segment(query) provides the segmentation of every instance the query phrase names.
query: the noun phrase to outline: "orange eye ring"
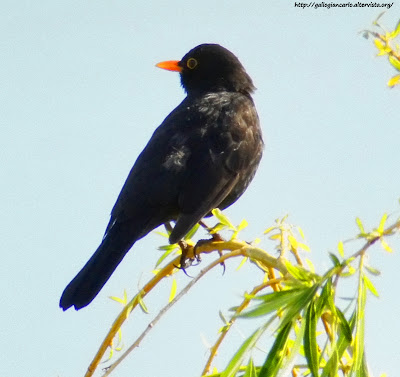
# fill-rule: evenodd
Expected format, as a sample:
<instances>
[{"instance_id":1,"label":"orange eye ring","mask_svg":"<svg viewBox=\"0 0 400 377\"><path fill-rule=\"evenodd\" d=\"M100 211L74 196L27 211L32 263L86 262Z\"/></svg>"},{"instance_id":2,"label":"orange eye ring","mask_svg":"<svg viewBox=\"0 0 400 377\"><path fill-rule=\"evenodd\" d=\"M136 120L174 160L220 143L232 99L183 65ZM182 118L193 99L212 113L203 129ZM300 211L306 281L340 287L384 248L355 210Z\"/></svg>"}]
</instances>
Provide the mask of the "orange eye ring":
<instances>
[{"instance_id":1,"label":"orange eye ring","mask_svg":"<svg viewBox=\"0 0 400 377\"><path fill-rule=\"evenodd\" d=\"M198 64L197 60L193 58L189 58L186 64L186 66L190 69L194 69Z\"/></svg>"}]
</instances>

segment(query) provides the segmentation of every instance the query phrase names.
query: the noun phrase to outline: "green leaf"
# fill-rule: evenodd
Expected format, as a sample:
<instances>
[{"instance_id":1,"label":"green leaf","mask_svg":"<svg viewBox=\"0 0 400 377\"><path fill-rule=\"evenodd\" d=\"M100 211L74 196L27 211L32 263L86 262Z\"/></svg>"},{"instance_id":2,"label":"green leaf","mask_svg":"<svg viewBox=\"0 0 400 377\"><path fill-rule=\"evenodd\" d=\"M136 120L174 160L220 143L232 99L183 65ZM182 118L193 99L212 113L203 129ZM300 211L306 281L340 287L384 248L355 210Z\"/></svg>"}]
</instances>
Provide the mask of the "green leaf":
<instances>
[{"instance_id":1,"label":"green leaf","mask_svg":"<svg viewBox=\"0 0 400 377\"><path fill-rule=\"evenodd\" d=\"M366 361L365 353L364 353L362 362L362 366L359 375L361 377L369 377L370 375L368 371L368 367Z\"/></svg>"},{"instance_id":2,"label":"green leaf","mask_svg":"<svg viewBox=\"0 0 400 377\"><path fill-rule=\"evenodd\" d=\"M364 283L366 287L371 293L377 297L379 297L379 294L372 282L366 275L363 275Z\"/></svg>"},{"instance_id":3,"label":"green leaf","mask_svg":"<svg viewBox=\"0 0 400 377\"><path fill-rule=\"evenodd\" d=\"M365 231L362 223L360 219L361 218L356 217L356 222L358 226L361 233L364 234L365 234Z\"/></svg>"},{"instance_id":4,"label":"green leaf","mask_svg":"<svg viewBox=\"0 0 400 377\"><path fill-rule=\"evenodd\" d=\"M285 308L287 306L291 305L296 302L304 295L304 291L308 291L308 287L307 289L294 289L276 292L271 293L264 295L254 297L253 300L262 300L263 302L255 307L248 310L239 315L239 317L253 317L262 316L270 313L279 309Z\"/></svg>"},{"instance_id":5,"label":"green leaf","mask_svg":"<svg viewBox=\"0 0 400 377\"><path fill-rule=\"evenodd\" d=\"M248 226L248 223L244 218L239 225L238 224L237 230L240 231L244 229Z\"/></svg>"},{"instance_id":6,"label":"green leaf","mask_svg":"<svg viewBox=\"0 0 400 377\"><path fill-rule=\"evenodd\" d=\"M375 276L380 276L381 274L382 273L378 270L370 266L366 265L364 266L366 270L370 273Z\"/></svg>"},{"instance_id":7,"label":"green leaf","mask_svg":"<svg viewBox=\"0 0 400 377\"><path fill-rule=\"evenodd\" d=\"M229 363L226 369L222 372L220 377L234 377L241 366L244 359L256 344L259 339L269 325L271 321L268 322L258 329L247 339L244 342L239 349L235 354Z\"/></svg>"},{"instance_id":8,"label":"green leaf","mask_svg":"<svg viewBox=\"0 0 400 377\"><path fill-rule=\"evenodd\" d=\"M352 331L349 324L344 315L338 307L336 307L335 310L336 313L340 322L341 330L344 336L349 343L352 341Z\"/></svg>"},{"instance_id":9,"label":"green leaf","mask_svg":"<svg viewBox=\"0 0 400 377\"><path fill-rule=\"evenodd\" d=\"M391 55L389 55L389 61L392 66L398 71L400 71L400 61L395 57Z\"/></svg>"},{"instance_id":10,"label":"green leaf","mask_svg":"<svg viewBox=\"0 0 400 377\"><path fill-rule=\"evenodd\" d=\"M247 366L245 374L241 377L257 377L256 369L254 365L253 360L251 357Z\"/></svg>"},{"instance_id":11,"label":"green leaf","mask_svg":"<svg viewBox=\"0 0 400 377\"><path fill-rule=\"evenodd\" d=\"M343 328L339 326L339 337L336 343L336 347L332 351L332 355L326 364L320 377L326 377L337 376L339 365L339 360L341 359L344 352L350 344L347 339L342 330ZM355 326L355 321L356 315L354 310L349 322L350 330L352 332Z\"/></svg>"},{"instance_id":12,"label":"green leaf","mask_svg":"<svg viewBox=\"0 0 400 377\"><path fill-rule=\"evenodd\" d=\"M200 226L199 223L196 223L196 224L187 234L184 238L184 240L188 240L192 238L198 230Z\"/></svg>"},{"instance_id":13,"label":"green leaf","mask_svg":"<svg viewBox=\"0 0 400 377\"><path fill-rule=\"evenodd\" d=\"M159 231L153 231L154 234L157 234L165 238L168 238L169 237L169 233L167 233Z\"/></svg>"},{"instance_id":14,"label":"green leaf","mask_svg":"<svg viewBox=\"0 0 400 377\"><path fill-rule=\"evenodd\" d=\"M335 254L331 253L329 253L329 255L335 267L339 267L341 264L339 260Z\"/></svg>"},{"instance_id":15,"label":"green leaf","mask_svg":"<svg viewBox=\"0 0 400 377\"><path fill-rule=\"evenodd\" d=\"M400 31L400 20L399 20L396 27L395 28L389 35L390 38L393 39L398 35L399 35Z\"/></svg>"},{"instance_id":16,"label":"green leaf","mask_svg":"<svg viewBox=\"0 0 400 377\"><path fill-rule=\"evenodd\" d=\"M298 242L298 247L304 250L305 251L310 252L311 250L309 246L301 242Z\"/></svg>"},{"instance_id":17,"label":"green leaf","mask_svg":"<svg viewBox=\"0 0 400 377\"><path fill-rule=\"evenodd\" d=\"M380 26L378 22L381 17L385 14L385 11L381 12L373 22L374 25L379 26Z\"/></svg>"},{"instance_id":18,"label":"green leaf","mask_svg":"<svg viewBox=\"0 0 400 377\"><path fill-rule=\"evenodd\" d=\"M325 307L330 305L329 304L330 298L333 294L332 287L332 278L329 278L324 286L323 285L322 291L319 298L317 299L316 304L316 314L319 318L320 317Z\"/></svg>"},{"instance_id":19,"label":"green leaf","mask_svg":"<svg viewBox=\"0 0 400 377\"><path fill-rule=\"evenodd\" d=\"M374 42L375 46L379 49L377 50L380 50L380 52L385 50L385 46L386 47L382 42L380 39L376 38L375 40L374 38Z\"/></svg>"},{"instance_id":20,"label":"green leaf","mask_svg":"<svg viewBox=\"0 0 400 377\"><path fill-rule=\"evenodd\" d=\"M398 84L400 83L400 75L395 75L397 76L394 76L389 80L387 84L389 87L393 87Z\"/></svg>"},{"instance_id":21,"label":"green leaf","mask_svg":"<svg viewBox=\"0 0 400 377\"><path fill-rule=\"evenodd\" d=\"M366 291L366 287L364 283L363 275L364 274L360 273L358 288L357 302L356 315L356 330L353 348L353 363L351 371L350 376L357 376L362 364L364 352L364 346L365 324L365 317Z\"/></svg>"},{"instance_id":22,"label":"green leaf","mask_svg":"<svg viewBox=\"0 0 400 377\"><path fill-rule=\"evenodd\" d=\"M137 297L138 302L140 307L144 313L149 314L149 312L146 305L145 304L141 295L141 292L139 292L136 297Z\"/></svg>"},{"instance_id":23,"label":"green leaf","mask_svg":"<svg viewBox=\"0 0 400 377\"><path fill-rule=\"evenodd\" d=\"M272 226L268 228L262 233L266 234L270 232L271 232L271 231L276 229L276 226Z\"/></svg>"},{"instance_id":24,"label":"green leaf","mask_svg":"<svg viewBox=\"0 0 400 377\"><path fill-rule=\"evenodd\" d=\"M344 258L344 246L342 241L341 240L338 244L338 251L341 257Z\"/></svg>"},{"instance_id":25,"label":"green leaf","mask_svg":"<svg viewBox=\"0 0 400 377\"><path fill-rule=\"evenodd\" d=\"M304 339L304 348L305 354L307 361L308 366L313 377L319 377L318 371L319 367L318 346L316 336L317 319L315 307L315 303L312 301L309 305L306 315L305 319L306 321Z\"/></svg>"},{"instance_id":26,"label":"green leaf","mask_svg":"<svg viewBox=\"0 0 400 377\"><path fill-rule=\"evenodd\" d=\"M170 254L179 249L177 245L175 244L171 245L168 245L162 246L158 249L162 250L166 250L157 261L155 267L157 268Z\"/></svg>"},{"instance_id":27,"label":"green leaf","mask_svg":"<svg viewBox=\"0 0 400 377\"><path fill-rule=\"evenodd\" d=\"M281 320L280 328L284 327L287 323L297 318L299 314L304 308L308 306L310 302L314 297L319 287L317 284L309 288L303 290L305 291L299 296L297 300L287 307Z\"/></svg>"},{"instance_id":28,"label":"green leaf","mask_svg":"<svg viewBox=\"0 0 400 377\"><path fill-rule=\"evenodd\" d=\"M222 211L217 208L211 211L214 216L219 220L219 222L233 230L236 230L236 228L231 222L227 216L222 213Z\"/></svg>"},{"instance_id":29,"label":"green leaf","mask_svg":"<svg viewBox=\"0 0 400 377\"><path fill-rule=\"evenodd\" d=\"M384 239L380 239L381 244L382 246L387 252L392 253L393 251L392 249L387 243Z\"/></svg>"},{"instance_id":30,"label":"green leaf","mask_svg":"<svg viewBox=\"0 0 400 377\"><path fill-rule=\"evenodd\" d=\"M273 345L259 373L258 377L272 377L276 375L280 367L285 356L285 352L287 347L289 336L292 328L293 322L288 322L285 326L281 328Z\"/></svg>"},{"instance_id":31,"label":"green leaf","mask_svg":"<svg viewBox=\"0 0 400 377\"><path fill-rule=\"evenodd\" d=\"M109 296L109 298L123 305L124 306L126 305L128 301L127 297L127 293L126 290L124 290L123 297L124 298L120 298L116 296Z\"/></svg>"},{"instance_id":32,"label":"green leaf","mask_svg":"<svg viewBox=\"0 0 400 377\"><path fill-rule=\"evenodd\" d=\"M213 227L208 229L208 231L210 234L214 234L220 232L220 231L225 229L226 227L227 229L227 226L219 222L220 223L218 223L214 226Z\"/></svg>"},{"instance_id":33,"label":"green leaf","mask_svg":"<svg viewBox=\"0 0 400 377\"><path fill-rule=\"evenodd\" d=\"M296 250L298 247L298 243L297 239L293 236L289 234L287 238L292 248Z\"/></svg>"},{"instance_id":34,"label":"green leaf","mask_svg":"<svg viewBox=\"0 0 400 377\"><path fill-rule=\"evenodd\" d=\"M248 257L243 257L242 260L239 265L236 269L236 271L240 270L244 265L248 259Z\"/></svg>"},{"instance_id":35,"label":"green leaf","mask_svg":"<svg viewBox=\"0 0 400 377\"><path fill-rule=\"evenodd\" d=\"M384 231L384 228L388 215L385 213L382 217L379 225L377 229L377 231L378 231L380 235L382 235Z\"/></svg>"},{"instance_id":36,"label":"green leaf","mask_svg":"<svg viewBox=\"0 0 400 377\"><path fill-rule=\"evenodd\" d=\"M281 376L287 376L292 375L293 365L295 365L297 357L300 355L304 357L304 348L303 344L305 328L305 321L301 321L300 326L298 322L295 322L293 326L293 332L294 340L291 336L288 340L287 349L285 353L285 358L282 363L278 375Z\"/></svg>"},{"instance_id":37,"label":"green leaf","mask_svg":"<svg viewBox=\"0 0 400 377\"><path fill-rule=\"evenodd\" d=\"M172 281L171 289L169 299L168 303L169 302L171 302L174 298L176 294L177 288L177 282L175 278L173 278Z\"/></svg>"},{"instance_id":38,"label":"green leaf","mask_svg":"<svg viewBox=\"0 0 400 377\"><path fill-rule=\"evenodd\" d=\"M285 260L285 265L289 273L296 279L300 281L307 282L311 282L314 280L319 279L318 275L317 275L306 270L304 267L300 266L296 266L292 265L289 261Z\"/></svg>"},{"instance_id":39,"label":"green leaf","mask_svg":"<svg viewBox=\"0 0 400 377\"><path fill-rule=\"evenodd\" d=\"M240 224L236 227L236 229L233 234L231 238L232 239L236 239L238 235L239 232L248 226L248 222L244 219L243 219Z\"/></svg>"}]
</instances>

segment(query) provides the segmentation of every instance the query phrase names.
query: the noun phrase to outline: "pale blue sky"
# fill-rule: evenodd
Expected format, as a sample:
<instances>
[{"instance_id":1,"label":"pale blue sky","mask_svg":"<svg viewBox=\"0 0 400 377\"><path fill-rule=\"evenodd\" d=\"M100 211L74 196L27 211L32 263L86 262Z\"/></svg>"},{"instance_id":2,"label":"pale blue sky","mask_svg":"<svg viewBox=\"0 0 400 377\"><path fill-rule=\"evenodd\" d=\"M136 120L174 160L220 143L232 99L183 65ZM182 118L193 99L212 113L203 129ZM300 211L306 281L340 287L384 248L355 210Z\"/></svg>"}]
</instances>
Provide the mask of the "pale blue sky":
<instances>
[{"instance_id":1,"label":"pale blue sky","mask_svg":"<svg viewBox=\"0 0 400 377\"><path fill-rule=\"evenodd\" d=\"M301 226L313 251L311 257L320 273L329 265L328 251L334 250L338 242L356 234L355 216L362 218L368 228L376 225L384 211L399 213L400 181L398 170L400 155L399 89L388 90L386 83L394 72L384 58L376 58L373 43L362 38L357 32L369 27L382 8L296 9L293 1L136 1L3 1L0 10L0 123L2 132L0 151L2 261L0 267L2 293L0 297L1 312L0 375L18 377L65 377L82 375L120 306L106 297L121 294L125 287L131 296L148 279L160 252L156 249L162 240L153 233L137 243L95 301L86 310L64 312L57 305L63 289L93 253L101 239L113 204L133 163L154 130L184 96L177 74L154 68L160 60L179 59L192 47L205 42L221 43L239 57L258 89L254 96L261 120L266 144L264 157L255 180L248 191L227 213L236 224L245 216L250 225L244 234L248 241L258 237L275 219L289 213L289 221ZM240 301L240 296L260 279L251 264L238 273L232 263L223 277L219 270L209 276L174 308L163 320L135 354L121 366L114 376L199 376L207 354L202 338L212 343L221 324L217 311L225 312ZM374 280L382 297L368 299L366 343L368 359L375 375L385 371L390 376L397 375L400 344L400 307L398 300L400 245L392 256L376 248L369 262L383 271L382 275ZM126 346L168 299L168 284L145 302L153 315L138 314L124 332ZM247 331L241 323L216 362L222 369ZM381 21L392 28L400 17L397 1ZM182 274L177 274L180 288L190 280ZM264 237L262 246L273 253L272 244Z\"/></svg>"}]
</instances>

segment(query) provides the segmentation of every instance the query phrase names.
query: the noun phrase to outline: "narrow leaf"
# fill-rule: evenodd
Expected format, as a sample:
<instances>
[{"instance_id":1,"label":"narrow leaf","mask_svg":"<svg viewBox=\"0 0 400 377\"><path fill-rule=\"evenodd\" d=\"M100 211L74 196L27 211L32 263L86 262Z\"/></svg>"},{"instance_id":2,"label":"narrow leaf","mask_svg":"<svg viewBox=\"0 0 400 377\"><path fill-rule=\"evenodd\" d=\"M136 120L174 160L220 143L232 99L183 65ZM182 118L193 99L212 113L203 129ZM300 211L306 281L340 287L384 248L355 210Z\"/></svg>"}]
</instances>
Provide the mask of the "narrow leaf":
<instances>
[{"instance_id":1,"label":"narrow leaf","mask_svg":"<svg viewBox=\"0 0 400 377\"><path fill-rule=\"evenodd\" d=\"M262 233L266 234L270 232L275 229L276 229L276 226L272 226L268 228Z\"/></svg>"},{"instance_id":2,"label":"narrow leaf","mask_svg":"<svg viewBox=\"0 0 400 377\"><path fill-rule=\"evenodd\" d=\"M364 266L366 270L370 273L375 276L380 276L381 274L382 273L378 270L370 266L366 265Z\"/></svg>"},{"instance_id":3,"label":"narrow leaf","mask_svg":"<svg viewBox=\"0 0 400 377\"><path fill-rule=\"evenodd\" d=\"M390 253L394 252L393 251L392 249L387 243L384 239L380 239L381 244L382 246L385 250L386 251Z\"/></svg>"},{"instance_id":4,"label":"narrow leaf","mask_svg":"<svg viewBox=\"0 0 400 377\"><path fill-rule=\"evenodd\" d=\"M318 353L318 346L316 338L317 334L316 335L317 320L315 308L315 303L312 301L309 306L306 315L305 319L306 321L304 337L304 348L305 354L307 361L308 366L313 377L318 377L319 362Z\"/></svg>"},{"instance_id":5,"label":"narrow leaf","mask_svg":"<svg viewBox=\"0 0 400 377\"><path fill-rule=\"evenodd\" d=\"M126 305L128 301L127 298L127 293L125 289L124 291L123 298L120 298L116 296L109 296L109 298L119 303L120 303L125 306Z\"/></svg>"},{"instance_id":6,"label":"narrow leaf","mask_svg":"<svg viewBox=\"0 0 400 377\"><path fill-rule=\"evenodd\" d=\"M370 377L370 375L368 371L368 367L366 361L365 352L363 355L362 366L359 375L361 377Z\"/></svg>"},{"instance_id":7,"label":"narrow leaf","mask_svg":"<svg viewBox=\"0 0 400 377\"><path fill-rule=\"evenodd\" d=\"M306 282L310 282L316 278L318 276L314 274L309 271L307 271L304 267L300 266L296 266L292 265L289 261L285 260L285 265L288 271L295 279Z\"/></svg>"},{"instance_id":8,"label":"narrow leaf","mask_svg":"<svg viewBox=\"0 0 400 377\"><path fill-rule=\"evenodd\" d=\"M241 269L248 259L248 257L243 257L242 260L239 265L236 269L237 271Z\"/></svg>"},{"instance_id":9,"label":"narrow leaf","mask_svg":"<svg viewBox=\"0 0 400 377\"><path fill-rule=\"evenodd\" d=\"M319 318L327 305L328 305L329 301L329 297L333 295L332 288L332 278L329 278L324 286L323 285L322 291L316 303L316 314Z\"/></svg>"},{"instance_id":10,"label":"narrow leaf","mask_svg":"<svg viewBox=\"0 0 400 377\"><path fill-rule=\"evenodd\" d=\"M165 247L161 247L160 249L164 249L166 250L157 261L155 267L157 267L172 253L178 249L179 248L175 245L166 245Z\"/></svg>"},{"instance_id":11,"label":"narrow leaf","mask_svg":"<svg viewBox=\"0 0 400 377\"><path fill-rule=\"evenodd\" d=\"M144 313L149 314L149 312L144 302L140 293L140 291L137 295L137 299L140 307Z\"/></svg>"},{"instance_id":12,"label":"narrow leaf","mask_svg":"<svg viewBox=\"0 0 400 377\"><path fill-rule=\"evenodd\" d=\"M198 230L200 226L199 223L196 223L196 224L187 234L184 238L186 240L188 240L192 238Z\"/></svg>"},{"instance_id":13,"label":"narrow leaf","mask_svg":"<svg viewBox=\"0 0 400 377\"><path fill-rule=\"evenodd\" d=\"M275 292L268 294L254 297L254 300L262 300L262 303L242 313L239 317L253 317L262 316L270 313L277 310L293 304L299 301L304 294L304 292L309 290L308 288L306 289L294 289L283 291Z\"/></svg>"},{"instance_id":14,"label":"narrow leaf","mask_svg":"<svg viewBox=\"0 0 400 377\"><path fill-rule=\"evenodd\" d=\"M238 224L237 230L240 231L244 229L248 226L248 223L244 218L239 225Z\"/></svg>"},{"instance_id":15,"label":"narrow leaf","mask_svg":"<svg viewBox=\"0 0 400 377\"><path fill-rule=\"evenodd\" d=\"M226 369L222 372L220 377L234 377L241 366L244 359L254 346L271 322L269 321L258 329L247 339L244 342L237 352L235 354L229 363Z\"/></svg>"},{"instance_id":16,"label":"narrow leaf","mask_svg":"<svg viewBox=\"0 0 400 377\"><path fill-rule=\"evenodd\" d=\"M339 367L339 360L341 359L344 352L350 344L344 335L342 331L343 327L340 327L339 336L338 340L337 340L335 349L332 350L333 353L331 358L329 359L324 368L321 377L326 377L337 376L337 372ZM349 324L351 332L352 332L355 326L355 321L356 315L354 311L350 319Z\"/></svg>"},{"instance_id":17,"label":"narrow leaf","mask_svg":"<svg viewBox=\"0 0 400 377\"><path fill-rule=\"evenodd\" d=\"M341 257L344 258L344 246L342 241L341 240L338 244L338 251Z\"/></svg>"},{"instance_id":18,"label":"narrow leaf","mask_svg":"<svg viewBox=\"0 0 400 377\"><path fill-rule=\"evenodd\" d=\"M380 39L376 38L375 40L374 38L374 43L375 45L378 49L379 50L381 51L385 49L385 46Z\"/></svg>"},{"instance_id":19,"label":"narrow leaf","mask_svg":"<svg viewBox=\"0 0 400 377\"><path fill-rule=\"evenodd\" d=\"M340 262L336 255L332 253L329 253L330 258L332 261L335 267L341 266L340 265L341 263Z\"/></svg>"},{"instance_id":20,"label":"narrow leaf","mask_svg":"<svg viewBox=\"0 0 400 377\"><path fill-rule=\"evenodd\" d=\"M293 249L295 249L295 251L298 247L298 243L297 239L293 236L292 235L288 235L288 240Z\"/></svg>"},{"instance_id":21,"label":"narrow leaf","mask_svg":"<svg viewBox=\"0 0 400 377\"><path fill-rule=\"evenodd\" d=\"M394 76L389 80L387 84L389 87L393 87L398 84L400 83L400 75L395 75L397 76Z\"/></svg>"},{"instance_id":22,"label":"narrow leaf","mask_svg":"<svg viewBox=\"0 0 400 377\"><path fill-rule=\"evenodd\" d=\"M400 31L400 20L399 20L396 27L390 34L390 38L393 39L398 35L399 35Z\"/></svg>"},{"instance_id":23,"label":"narrow leaf","mask_svg":"<svg viewBox=\"0 0 400 377\"><path fill-rule=\"evenodd\" d=\"M297 317L302 310L309 305L310 302L314 297L319 287L320 286L316 284L315 286L305 289L301 296L299 296L297 300L290 305L285 311L283 316L281 319L280 329L284 326L289 322L297 318Z\"/></svg>"},{"instance_id":24,"label":"narrow leaf","mask_svg":"<svg viewBox=\"0 0 400 377\"><path fill-rule=\"evenodd\" d=\"M379 297L379 294L372 282L366 275L363 275L364 282L366 287L371 293L377 297Z\"/></svg>"},{"instance_id":25,"label":"narrow leaf","mask_svg":"<svg viewBox=\"0 0 400 377\"><path fill-rule=\"evenodd\" d=\"M365 318L364 313L365 313L366 293L366 286L365 286L362 272L360 272L360 276L359 280L357 301L356 318L356 330L353 348L353 363L351 372L350 376L356 376L361 367L363 359L364 349Z\"/></svg>"},{"instance_id":26,"label":"narrow leaf","mask_svg":"<svg viewBox=\"0 0 400 377\"><path fill-rule=\"evenodd\" d=\"M173 278L172 281L171 289L169 298L169 302L171 302L174 298L176 294L177 288L177 282L175 278Z\"/></svg>"},{"instance_id":27,"label":"narrow leaf","mask_svg":"<svg viewBox=\"0 0 400 377\"><path fill-rule=\"evenodd\" d=\"M214 216L223 224L227 226L231 229L236 230L236 228L231 222L227 216L222 213L222 211L216 208L211 211Z\"/></svg>"},{"instance_id":28,"label":"narrow leaf","mask_svg":"<svg viewBox=\"0 0 400 377\"><path fill-rule=\"evenodd\" d=\"M361 233L365 233L365 231L363 225L361 221L357 216L356 218L356 222L358 226Z\"/></svg>"},{"instance_id":29,"label":"narrow leaf","mask_svg":"<svg viewBox=\"0 0 400 377\"><path fill-rule=\"evenodd\" d=\"M259 373L258 377L271 377L275 376L279 369L282 363L284 357L288 342L289 335L292 328L293 322L288 322L285 326L281 328L273 345Z\"/></svg>"},{"instance_id":30,"label":"narrow leaf","mask_svg":"<svg viewBox=\"0 0 400 377\"><path fill-rule=\"evenodd\" d=\"M310 252L311 250L309 246L301 242L298 242L298 247L304 250L305 251Z\"/></svg>"},{"instance_id":31,"label":"narrow leaf","mask_svg":"<svg viewBox=\"0 0 400 377\"><path fill-rule=\"evenodd\" d=\"M247 366L245 374L244 373L243 377L257 377L256 369L254 365L253 360L251 357Z\"/></svg>"},{"instance_id":32,"label":"narrow leaf","mask_svg":"<svg viewBox=\"0 0 400 377\"><path fill-rule=\"evenodd\" d=\"M389 61L392 66L398 71L400 71L400 61L395 57L391 55L389 55Z\"/></svg>"},{"instance_id":33,"label":"narrow leaf","mask_svg":"<svg viewBox=\"0 0 400 377\"><path fill-rule=\"evenodd\" d=\"M377 231L380 233L378 234L382 234L384 230L384 228L387 218L388 217L386 213L382 216L382 217L379 225Z\"/></svg>"},{"instance_id":34,"label":"narrow leaf","mask_svg":"<svg viewBox=\"0 0 400 377\"><path fill-rule=\"evenodd\" d=\"M344 336L349 343L352 341L352 331L349 324L344 315L338 307L336 307L336 313L340 322L341 330Z\"/></svg>"}]
</instances>

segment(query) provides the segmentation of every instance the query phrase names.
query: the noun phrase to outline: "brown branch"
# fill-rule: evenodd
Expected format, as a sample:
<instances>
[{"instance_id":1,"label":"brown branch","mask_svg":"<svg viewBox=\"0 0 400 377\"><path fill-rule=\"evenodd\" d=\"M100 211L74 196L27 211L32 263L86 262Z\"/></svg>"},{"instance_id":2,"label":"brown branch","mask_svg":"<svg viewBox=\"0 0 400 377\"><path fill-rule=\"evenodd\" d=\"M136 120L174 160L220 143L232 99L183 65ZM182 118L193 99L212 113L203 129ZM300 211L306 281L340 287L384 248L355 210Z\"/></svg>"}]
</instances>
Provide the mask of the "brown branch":
<instances>
[{"instance_id":1,"label":"brown branch","mask_svg":"<svg viewBox=\"0 0 400 377\"><path fill-rule=\"evenodd\" d=\"M109 376L112 371L137 347L139 346L141 342L144 338L150 331L159 321L165 313L185 295L203 276L213 268L221 263L227 259L234 257L240 256L244 254L244 249L239 249L230 252L230 253L223 255L205 268L194 278L179 293L176 297L165 306L161 309L157 316L150 322L146 328L142 333L136 340L123 354L118 360L108 367L104 377Z\"/></svg>"},{"instance_id":2,"label":"brown branch","mask_svg":"<svg viewBox=\"0 0 400 377\"><path fill-rule=\"evenodd\" d=\"M130 302L123 309L114 322L110 330L103 341L100 347L88 368L85 377L92 377L96 369L108 348L112 343L113 339L131 312L138 304L140 300L144 297L164 278L172 274L177 265L179 264L180 256L178 256L158 272L156 276L151 279ZM241 250L242 255L259 260L266 266L280 270L282 274L286 274L287 270L284 264L279 258L275 258L263 250L252 246L240 240L232 240L228 241L213 241L203 244L196 248L196 254L209 253L216 251L231 250ZM193 247L189 246L188 258L193 257ZM229 257L230 253L228 256L222 256L217 264Z\"/></svg>"},{"instance_id":3,"label":"brown branch","mask_svg":"<svg viewBox=\"0 0 400 377\"><path fill-rule=\"evenodd\" d=\"M114 322L111 328L102 343L94 358L89 366L87 371L84 377L91 377L95 371L97 367L105 353L107 349L111 344L114 337L131 312L138 304L141 298L145 297L157 284L161 280L172 273L175 268L175 265L179 264L180 257L177 257L157 273L157 275L148 282L140 291L122 310Z\"/></svg>"},{"instance_id":4,"label":"brown branch","mask_svg":"<svg viewBox=\"0 0 400 377\"><path fill-rule=\"evenodd\" d=\"M210 355L204 368L201 375L204 376L208 374L211 367L211 364L216 355L219 348L227 334L229 330L236 320L237 316L248 306L251 300L250 296L253 296L263 289L267 287L276 285L280 283L283 279L272 279L255 287L251 292L249 297L245 298L240 305L235 311L233 316L227 325L227 329L221 333L214 345L210 349Z\"/></svg>"}]
</instances>

